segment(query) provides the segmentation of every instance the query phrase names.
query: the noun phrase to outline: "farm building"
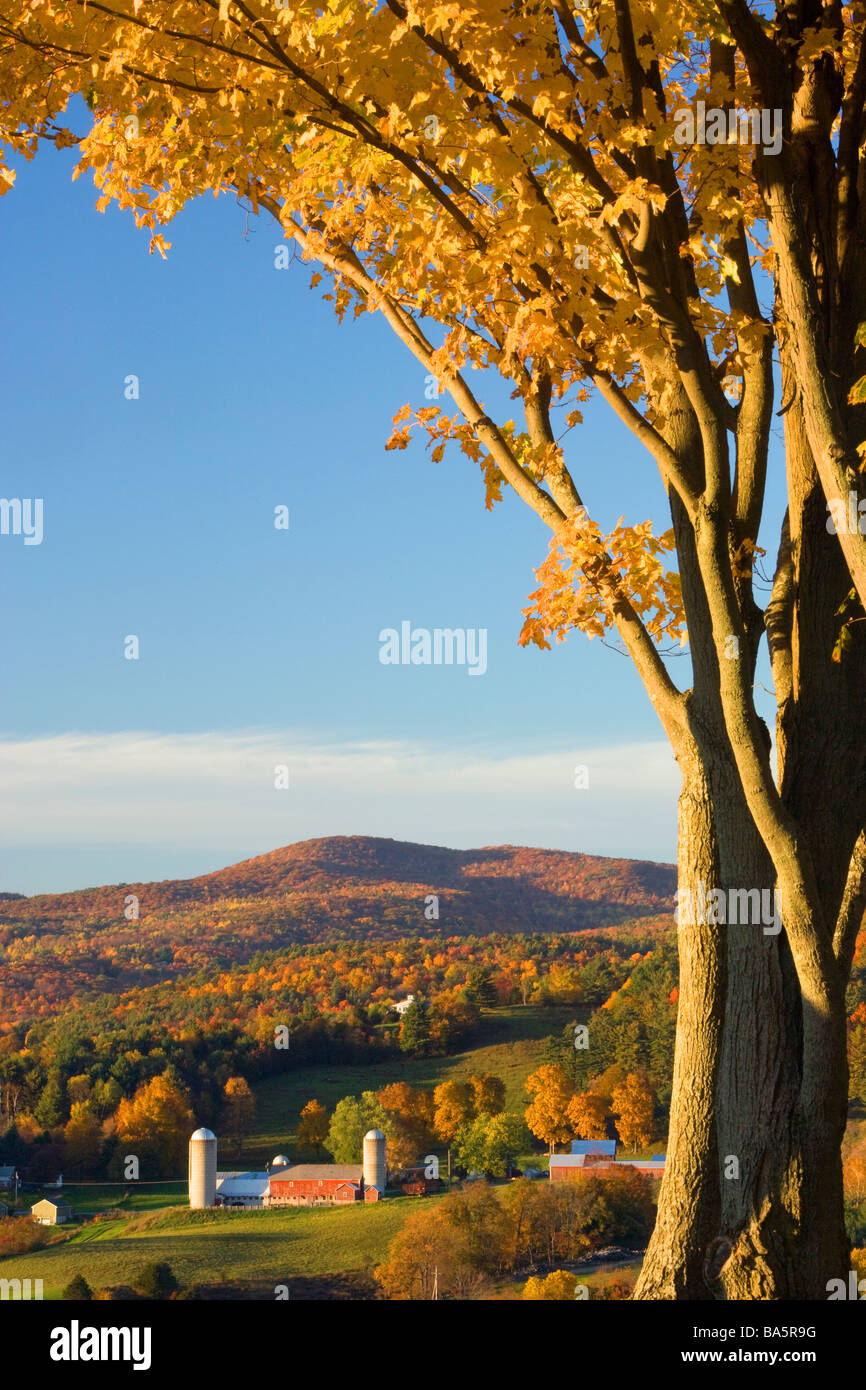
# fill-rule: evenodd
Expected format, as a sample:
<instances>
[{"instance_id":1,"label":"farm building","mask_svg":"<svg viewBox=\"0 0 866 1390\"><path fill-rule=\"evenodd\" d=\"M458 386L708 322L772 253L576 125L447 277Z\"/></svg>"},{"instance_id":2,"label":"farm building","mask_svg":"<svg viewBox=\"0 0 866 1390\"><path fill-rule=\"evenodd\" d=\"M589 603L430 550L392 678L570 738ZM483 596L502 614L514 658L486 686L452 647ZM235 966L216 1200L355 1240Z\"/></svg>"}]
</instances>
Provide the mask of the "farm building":
<instances>
[{"instance_id":1,"label":"farm building","mask_svg":"<svg viewBox=\"0 0 866 1390\"><path fill-rule=\"evenodd\" d=\"M17 1171L14 1166L0 1166L0 1191L12 1191L13 1198L16 1195L19 1176Z\"/></svg>"},{"instance_id":2,"label":"farm building","mask_svg":"<svg viewBox=\"0 0 866 1390\"><path fill-rule=\"evenodd\" d=\"M402 1191L407 1195L425 1196L438 1191L442 1189L442 1183L438 1176L433 1177L427 1163L421 1163L401 1170L397 1177Z\"/></svg>"},{"instance_id":3,"label":"farm building","mask_svg":"<svg viewBox=\"0 0 866 1390\"><path fill-rule=\"evenodd\" d=\"M665 1155L655 1155L650 1160L632 1159L616 1159L615 1154L616 1146L615 1141L573 1141L571 1153L563 1155L552 1154L549 1160L550 1181L572 1180L582 1177L607 1177L625 1173L630 1169L640 1171L659 1179L664 1175ZM582 1146L575 1152L575 1145Z\"/></svg>"},{"instance_id":4,"label":"farm building","mask_svg":"<svg viewBox=\"0 0 866 1390\"><path fill-rule=\"evenodd\" d=\"M305 1205L321 1203L353 1202L365 1196L362 1165L322 1164L298 1164L292 1165L271 1178L268 1205Z\"/></svg>"},{"instance_id":5,"label":"farm building","mask_svg":"<svg viewBox=\"0 0 866 1390\"><path fill-rule=\"evenodd\" d=\"M9 1194L13 1203L17 1198L19 1187L19 1175L14 1166L0 1166L0 1191ZM11 1203L0 1201L0 1218L8 1215L11 1209Z\"/></svg>"},{"instance_id":6,"label":"farm building","mask_svg":"<svg viewBox=\"0 0 866 1390\"><path fill-rule=\"evenodd\" d=\"M214 1206L218 1174L216 1170L217 1156L217 1138L211 1130L201 1127L192 1134L189 1144L189 1168L188 1184L190 1209L202 1209Z\"/></svg>"},{"instance_id":7,"label":"farm building","mask_svg":"<svg viewBox=\"0 0 866 1390\"><path fill-rule=\"evenodd\" d=\"M216 1169L216 1137L208 1130L197 1130L190 1140L190 1203L191 1208L216 1207L272 1207L292 1205L325 1205L376 1201L385 1195L387 1176L385 1157L385 1136L378 1130L370 1130L363 1140L363 1162L359 1164L292 1164L286 1155L277 1155L265 1171L243 1172L221 1172Z\"/></svg>"},{"instance_id":8,"label":"farm building","mask_svg":"<svg viewBox=\"0 0 866 1390\"><path fill-rule=\"evenodd\" d=\"M214 1201L208 1205L222 1206L264 1206L269 1190L269 1172L247 1172L228 1171L215 1173Z\"/></svg>"},{"instance_id":9,"label":"farm building","mask_svg":"<svg viewBox=\"0 0 866 1390\"><path fill-rule=\"evenodd\" d=\"M40 1224L46 1225L63 1224L72 1217L72 1207L62 1200L51 1198L45 1198L34 1204L31 1208L31 1217Z\"/></svg>"},{"instance_id":10,"label":"farm building","mask_svg":"<svg viewBox=\"0 0 866 1390\"><path fill-rule=\"evenodd\" d=\"M614 1160L616 1151L616 1140L582 1140L576 1139L571 1141L571 1155L602 1156Z\"/></svg>"},{"instance_id":11,"label":"farm building","mask_svg":"<svg viewBox=\"0 0 866 1390\"><path fill-rule=\"evenodd\" d=\"M426 1196L438 1191L443 1187L440 1179L436 1178L428 1178L422 1172L420 1176L409 1178L400 1185L404 1194L412 1196Z\"/></svg>"},{"instance_id":12,"label":"farm building","mask_svg":"<svg viewBox=\"0 0 866 1390\"><path fill-rule=\"evenodd\" d=\"M415 1000L415 995L411 993L403 1000L398 1002L391 1007L399 1014L401 1018Z\"/></svg>"}]
</instances>

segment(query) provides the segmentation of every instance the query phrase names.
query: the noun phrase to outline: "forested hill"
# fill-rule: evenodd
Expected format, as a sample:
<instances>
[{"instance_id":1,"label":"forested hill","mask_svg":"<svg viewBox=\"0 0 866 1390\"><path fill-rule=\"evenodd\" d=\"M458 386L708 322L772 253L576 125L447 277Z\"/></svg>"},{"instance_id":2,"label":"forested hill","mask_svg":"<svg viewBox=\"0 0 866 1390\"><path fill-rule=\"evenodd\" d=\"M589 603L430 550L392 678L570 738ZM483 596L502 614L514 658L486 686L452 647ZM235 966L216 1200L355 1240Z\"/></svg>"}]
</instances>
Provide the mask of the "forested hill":
<instances>
[{"instance_id":1,"label":"forested hill","mask_svg":"<svg viewBox=\"0 0 866 1390\"><path fill-rule=\"evenodd\" d=\"M264 952L294 952L350 941L360 944L411 939L571 932L605 928L629 934L639 922L665 933L671 924L676 870L667 865L507 846L461 851L366 837L311 839L191 880L116 885L64 894L0 900L0 1019L17 1020L47 1015L73 1000L116 993L248 963Z\"/></svg>"},{"instance_id":2,"label":"forested hill","mask_svg":"<svg viewBox=\"0 0 866 1390\"><path fill-rule=\"evenodd\" d=\"M309 925L323 920L368 934L377 923L409 933L436 930L424 915L425 899L432 894L438 896L439 931L573 931L672 911L677 874L674 865L511 846L458 850L373 837L324 837L296 843L193 879L119 885L27 898L10 894L0 901L0 923L122 922L124 898L133 893L139 901L140 918L221 903L262 899L272 911L281 902L293 918L309 916Z\"/></svg>"}]
</instances>

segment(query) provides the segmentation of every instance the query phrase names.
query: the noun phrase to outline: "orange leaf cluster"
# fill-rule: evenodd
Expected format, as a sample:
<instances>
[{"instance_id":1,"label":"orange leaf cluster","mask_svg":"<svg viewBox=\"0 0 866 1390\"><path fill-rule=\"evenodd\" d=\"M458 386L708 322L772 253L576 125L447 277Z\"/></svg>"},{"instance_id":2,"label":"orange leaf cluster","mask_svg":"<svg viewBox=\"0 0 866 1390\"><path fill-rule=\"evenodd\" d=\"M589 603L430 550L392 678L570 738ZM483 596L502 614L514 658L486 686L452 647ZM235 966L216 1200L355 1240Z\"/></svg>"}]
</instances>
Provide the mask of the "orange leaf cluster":
<instances>
[{"instance_id":1,"label":"orange leaf cluster","mask_svg":"<svg viewBox=\"0 0 866 1390\"><path fill-rule=\"evenodd\" d=\"M599 526L581 509L569 518L551 540L548 557L536 573L541 586L532 593L519 643L548 648L550 635L563 642L569 630L578 628L590 637L602 637L612 625L617 603L627 600L643 620L649 633L657 642L676 641L683 645L687 639L679 574L665 568L661 558L674 550L673 530L654 537L650 520L632 527L622 525L622 517L612 532L603 537Z\"/></svg>"}]
</instances>

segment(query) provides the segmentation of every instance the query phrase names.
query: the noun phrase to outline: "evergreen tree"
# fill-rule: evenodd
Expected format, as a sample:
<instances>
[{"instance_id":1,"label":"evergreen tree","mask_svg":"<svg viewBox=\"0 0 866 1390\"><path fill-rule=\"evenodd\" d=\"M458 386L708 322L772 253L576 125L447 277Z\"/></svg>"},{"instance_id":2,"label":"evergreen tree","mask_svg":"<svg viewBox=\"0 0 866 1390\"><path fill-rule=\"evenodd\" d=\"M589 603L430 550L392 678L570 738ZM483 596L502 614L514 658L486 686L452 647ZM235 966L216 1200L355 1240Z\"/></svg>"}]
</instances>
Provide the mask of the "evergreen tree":
<instances>
[{"instance_id":1,"label":"evergreen tree","mask_svg":"<svg viewBox=\"0 0 866 1390\"><path fill-rule=\"evenodd\" d=\"M62 1297L63 1301L88 1301L92 1299L92 1289L80 1273L75 1275L68 1285L63 1290Z\"/></svg>"},{"instance_id":2,"label":"evergreen tree","mask_svg":"<svg viewBox=\"0 0 866 1390\"><path fill-rule=\"evenodd\" d=\"M20 1167L26 1162L29 1152L29 1147L18 1131L17 1126L13 1123L6 1131L0 1140L0 1163L4 1166Z\"/></svg>"},{"instance_id":3,"label":"evergreen tree","mask_svg":"<svg viewBox=\"0 0 866 1390\"><path fill-rule=\"evenodd\" d=\"M573 1020L564 1026L561 1033L548 1036L544 1041L541 1054L541 1064L559 1066L564 1070L577 1088L585 1084L591 1071L588 1054L589 1049L576 1049L575 1044L575 1029L577 1020Z\"/></svg>"},{"instance_id":4,"label":"evergreen tree","mask_svg":"<svg viewBox=\"0 0 866 1390\"><path fill-rule=\"evenodd\" d=\"M62 1079L59 1073L53 1071L43 1089L34 1111L35 1117L40 1125L46 1130L52 1129L63 1123L65 1108L65 1091Z\"/></svg>"},{"instance_id":5,"label":"evergreen tree","mask_svg":"<svg viewBox=\"0 0 866 1390\"><path fill-rule=\"evenodd\" d=\"M430 1031L429 1010L427 1004L422 999L414 999L403 1015L399 1039L400 1050L416 1056L424 1056L428 1054L430 1042Z\"/></svg>"},{"instance_id":6,"label":"evergreen tree","mask_svg":"<svg viewBox=\"0 0 866 1390\"><path fill-rule=\"evenodd\" d=\"M155 1262L145 1266L142 1270L137 1285L138 1289L145 1298L153 1300L163 1300L169 1298L171 1294L179 1290L180 1286L168 1262Z\"/></svg>"},{"instance_id":7,"label":"evergreen tree","mask_svg":"<svg viewBox=\"0 0 866 1390\"><path fill-rule=\"evenodd\" d=\"M495 988L492 983L488 972L479 968L475 968L470 972L467 984L467 991L471 999L480 1007L494 1008L498 1002Z\"/></svg>"}]
</instances>

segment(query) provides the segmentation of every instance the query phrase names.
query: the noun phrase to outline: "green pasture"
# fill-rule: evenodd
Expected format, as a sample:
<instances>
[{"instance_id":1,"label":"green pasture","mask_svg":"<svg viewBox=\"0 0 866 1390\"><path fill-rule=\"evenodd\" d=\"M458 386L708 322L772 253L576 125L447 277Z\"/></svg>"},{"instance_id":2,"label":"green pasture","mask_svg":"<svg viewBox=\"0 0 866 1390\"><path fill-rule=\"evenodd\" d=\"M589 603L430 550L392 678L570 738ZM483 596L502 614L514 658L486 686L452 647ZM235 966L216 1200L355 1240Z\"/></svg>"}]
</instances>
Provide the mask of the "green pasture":
<instances>
[{"instance_id":1,"label":"green pasture","mask_svg":"<svg viewBox=\"0 0 866 1390\"><path fill-rule=\"evenodd\" d=\"M42 1196L60 1196L79 1214L90 1214L111 1209L117 1209L127 1212L146 1212L169 1206L188 1204L188 1187L184 1180L169 1183L71 1183L63 1188L59 1194L55 1188L21 1198L31 1206Z\"/></svg>"},{"instance_id":2,"label":"green pasture","mask_svg":"<svg viewBox=\"0 0 866 1390\"><path fill-rule=\"evenodd\" d=\"M257 1083L254 1087L256 1102L255 1130L244 1145L242 1164L264 1163L281 1150L297 1158L296 1132L301 1108L315 1097L330 1110L346 1095L359 1095L365 1090L377 1090L393 1082L404 1081L415 1087L433 1087L447 1079L464 1080L474 1073L491 1073L500 1076L506 1085L506 1108L521 1113L529 1102L523 1087L527 1076L541 1064L545 1038L560 1032L571 1019L586 1020L590 1010L576 1006L549 1006L529 1005L484 1010L474 1046L452 1056L429 1058L397 1057L369 1065L302 1065L295 1071ZM228 1143L221 1144L219 1166L229 1163Z\"/></svg>"},{"instance_id":3,"label":"green pasture","mask_svg":"<svg viewBox=\"0 0 866 1390\"><path fill-rule=\"evenodd\" d=\"M377 1205L330 1210L300 1209L275 1211L197 1212L169 1209L71 1228L69 1237L37 1252L0 1260L0 1278L43 1279L45 1299L58 1298L73 1276L81 1273L93 1289L111 1285L134 1284L141 1267L155 1261L168 1261L181 1284L218 1283L230 1280L283 1282L295 1275L313 1276L361 1270L368 1272L387 1256L388 1244L413 1206L412 1199L392 1199Z\"/></svg>"}]
</instances>

